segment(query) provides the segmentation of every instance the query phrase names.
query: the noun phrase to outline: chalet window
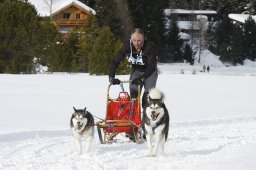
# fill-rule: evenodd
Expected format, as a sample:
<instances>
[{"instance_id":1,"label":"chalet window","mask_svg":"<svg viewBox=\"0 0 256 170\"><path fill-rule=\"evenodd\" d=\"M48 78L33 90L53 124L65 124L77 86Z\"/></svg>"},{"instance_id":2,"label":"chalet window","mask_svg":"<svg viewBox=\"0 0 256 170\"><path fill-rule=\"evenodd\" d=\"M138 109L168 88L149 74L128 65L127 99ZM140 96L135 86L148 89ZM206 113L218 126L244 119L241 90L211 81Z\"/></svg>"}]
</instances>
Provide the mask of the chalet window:
<instances>
[{"instance_id":1,"label":"chalet window","mask_svg":"<svg viewBox=\"0 0 256 170\"><path fill-rule=\"evenodd\" d=\"M69 19L70 15L70 13L63 13L63 19Z\"/></svg>"},{"instance_id":2,"label":"chalet window","mask_svg":"<svg viewBox=\"0 0 256 170\"><path fill-rule=\"evenodd\" d=\"M70 28L65 26L59 26L59 31L62 33L68 33L70 30Z\"/></svg>"},{"instance_id":3,"label":"chalet window","mask_svg":"<svg viewBox=\"0 0 256 170\"><path fill-rule=\"evenodd\" d=\"M77 14L76 15L76 19L80 19L80 13L79 13Z\"/></svg>"}]
</instances>

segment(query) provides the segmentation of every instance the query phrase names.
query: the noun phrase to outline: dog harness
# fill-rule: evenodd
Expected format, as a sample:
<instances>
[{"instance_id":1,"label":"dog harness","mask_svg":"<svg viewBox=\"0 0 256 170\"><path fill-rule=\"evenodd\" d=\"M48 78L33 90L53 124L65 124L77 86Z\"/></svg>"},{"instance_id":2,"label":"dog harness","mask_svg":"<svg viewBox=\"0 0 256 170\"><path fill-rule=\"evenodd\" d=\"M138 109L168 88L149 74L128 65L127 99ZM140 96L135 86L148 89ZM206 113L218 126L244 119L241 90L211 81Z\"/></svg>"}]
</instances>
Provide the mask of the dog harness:
<instances>
[{"instance_id":1,"label":"dog harness","mask_svg":"<svg viewBox=\"0 0 256 170\"><path fill-rule=\"evenodd\" d=\"M84 132L88 130L90 130L88 129L92 126L94 126L94 123L93 125L87 124L81 132L79 132L80 135L84 134L82 133Z\"/></svg>"},{"instance_id":2,"label":"dog harness","mask_svg":"<svg viewBox=\"0 0 256 170\"><path fill-rule=\"evenodd\" d=\"M151 126L153 133L154 135L155 133L155 129L157 128L157 124L155 124Z\"/></svg>"}]
</instances>

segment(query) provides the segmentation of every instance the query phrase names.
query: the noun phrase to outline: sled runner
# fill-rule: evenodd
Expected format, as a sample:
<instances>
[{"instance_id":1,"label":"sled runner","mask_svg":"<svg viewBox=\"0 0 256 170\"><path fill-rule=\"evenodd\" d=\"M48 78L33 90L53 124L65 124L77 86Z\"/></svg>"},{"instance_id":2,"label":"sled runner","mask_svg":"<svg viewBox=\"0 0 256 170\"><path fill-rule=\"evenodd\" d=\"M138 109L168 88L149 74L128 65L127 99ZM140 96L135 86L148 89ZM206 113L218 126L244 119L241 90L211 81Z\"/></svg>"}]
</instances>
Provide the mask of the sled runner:
<instances>
[{"instance_id":1,"label":"sled runner","mask_svg":"<svg viewBox=\"0 0 256 170\"><path fill-rule=\"evenodd\" d=\"M105 120L101 120L96 123L97 127L98 134L100 141L102 144L110 142L114 141L113 140L118 134L125 133L131 135L129 136L135 143L139 136L138 133L138 129L141 125L141 116L140 93L140 89L138 86L138 97L136 98L131 98L128 92L124 91L123 84L124 83L130 83L130 81L122 81L120 84L122 91L118 94L117 98L112 99L109 94L110 88L112 84L109 84L107 91L107 96L106 115ZM101 128L102 129L103 129L104 136L102 136Z\"/></svg>"}]
</instances>

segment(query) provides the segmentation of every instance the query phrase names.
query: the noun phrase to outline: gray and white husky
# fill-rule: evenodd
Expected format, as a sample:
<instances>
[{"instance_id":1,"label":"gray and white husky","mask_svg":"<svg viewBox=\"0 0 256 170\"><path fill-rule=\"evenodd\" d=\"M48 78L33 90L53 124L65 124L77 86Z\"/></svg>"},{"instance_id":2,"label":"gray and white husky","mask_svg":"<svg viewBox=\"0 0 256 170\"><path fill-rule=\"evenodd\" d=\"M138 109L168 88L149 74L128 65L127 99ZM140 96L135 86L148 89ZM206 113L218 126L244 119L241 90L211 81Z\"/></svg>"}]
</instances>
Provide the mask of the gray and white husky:
<instances>
[{"instance_id":1,"label":"gray and white husky","mask_svg":"<svg viewBox=\"0 0 256 170\"><path fill-rule=\"evenodd\" d=\"M142 125L145 129L145 133L148 147L148 156L156 156L159 152L159 154L163 154L164 152L164 145L168 137L169 123L169 114L167 109L164 103L164 95L159 89L155 88L151 89L148 96L148 100L143 109L143 112ZM152 144L153 140L153 136L155 139L155 143L154 145Z\"/></svg>"},{"instance_id":2,"label":"gray and white husky","mask_svg":"<svg viewBox=\"0 0 256 170\"><path fill-rule=\"evenodd\" d=\"M91 148L92 143L94 136L94 119L91 113L87 111L86 110L86 106L84 109L78 110L74 107L73 106L74 112L75 113L73 113L70 121L70 125L72 130L73 135L76 141L77 149L78 153L81 154L82 152L82 141L81 143L82 138L85 138L86 144L85 148L85 152L89 152Z\"/></svg>"}]
</instances>

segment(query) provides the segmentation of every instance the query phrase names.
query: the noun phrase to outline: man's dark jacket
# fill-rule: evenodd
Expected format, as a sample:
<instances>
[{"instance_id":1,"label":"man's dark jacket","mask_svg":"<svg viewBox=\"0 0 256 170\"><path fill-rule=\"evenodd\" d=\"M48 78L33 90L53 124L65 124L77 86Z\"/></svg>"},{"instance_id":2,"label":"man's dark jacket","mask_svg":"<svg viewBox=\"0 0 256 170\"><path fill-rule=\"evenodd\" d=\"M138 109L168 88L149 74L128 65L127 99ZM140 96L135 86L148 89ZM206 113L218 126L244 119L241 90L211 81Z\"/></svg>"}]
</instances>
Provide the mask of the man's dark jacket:
<instances>
[{"instance_id":1,"label":"man's dark jacket","mask_svg":"<svg viewBox=\"0 0 256 170\"><path fill-rule=\"evenodd\" d=\"M149 41L144 41L144 44L142 48L143 58L144 63L145 61L145 65L140 65L132 64L132 69L134 70L138 70L145 73L143 75L141 78L146 79L157 69L157 59L155 51L155 47L153 43ZM127 41L112 61L109 68L109 76L110 78L114 78L115 76L116 69L120 63L123 59L130 55L131 51L130 46L132 46L132 52L134 53L136 52L135 48L130 41ZM134 56L133 54L134 58L136 58L135 54Z\"/></svg>"}]
</instances>

